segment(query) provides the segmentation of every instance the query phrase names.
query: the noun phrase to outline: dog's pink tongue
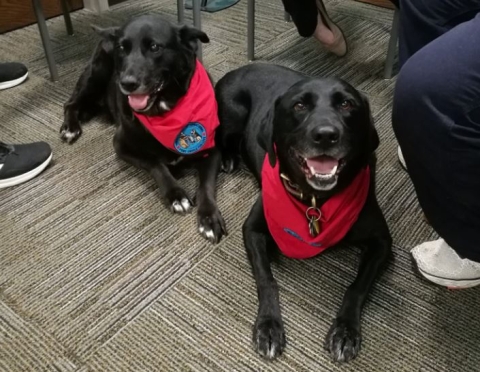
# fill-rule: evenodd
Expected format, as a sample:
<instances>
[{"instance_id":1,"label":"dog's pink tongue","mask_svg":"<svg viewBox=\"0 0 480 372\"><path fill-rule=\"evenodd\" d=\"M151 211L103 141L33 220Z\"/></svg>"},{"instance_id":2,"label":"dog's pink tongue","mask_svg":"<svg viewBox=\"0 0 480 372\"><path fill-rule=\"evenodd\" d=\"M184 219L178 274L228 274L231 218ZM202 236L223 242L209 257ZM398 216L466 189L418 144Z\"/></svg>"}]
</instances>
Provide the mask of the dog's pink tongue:
<instances>
[{"instance_id":1,"label":"dog's pink tongue","mask_svg":"<svg viewBox=\"0 0 480 372\"><path fill-rule=\"evenodd\" d=\"M140 110L144 109L147 105L149 97L149 95L135 95L133 94L128 96L128 101L130 106L135 110Z\"/></svg>"},{"instance_id":2,"label":"dog's pink tongue","mask_svg":"<svg viewBox=\"0 0 480 372\"><path fill-rule=\"evenodd\" d=\"M306 159L306 163L309 169L313 168L315 171L315 173L326 174L330 174L337 165L338 167L338 160L334 158L327 156L322 155L324 156L320 156L313 158Z\"/></svg>"}]
</instances>

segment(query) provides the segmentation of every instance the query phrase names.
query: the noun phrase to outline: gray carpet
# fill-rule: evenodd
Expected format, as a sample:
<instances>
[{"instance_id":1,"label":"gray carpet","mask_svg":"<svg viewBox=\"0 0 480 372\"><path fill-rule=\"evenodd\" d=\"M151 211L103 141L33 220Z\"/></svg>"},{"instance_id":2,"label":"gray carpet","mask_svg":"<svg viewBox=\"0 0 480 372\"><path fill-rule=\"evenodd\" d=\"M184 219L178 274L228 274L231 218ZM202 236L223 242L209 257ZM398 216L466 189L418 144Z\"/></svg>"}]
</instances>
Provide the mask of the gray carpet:
<instances>
[{"instance_id":1,"label":"gray carpet","mask_svg":"<svg viewBox=\"0 0 480 372\"><path fill-rule=\"evenodd\" d=\"M312 40L301 39L292 25L284 22L280 0L257 1L257 54L259 60L281 64L315 75L341 76L369 95L382 143L379 150L378 195L394 238L394 260L375 288L365 308L363 319L363 348L360 357L347 366L333 365L321 345L347 285L353 280L358 262L358 249L337 248L309 261L284 260L274 270L279 283L288 341L287 352L275 363L263 361L251 348L251 328L256 312L256 292L241 240L241 226L257 193L252 177L243 171L220 177L217 197L231 235L216 247L201 239L196 232L194 215L186 217L174 216L164 208L150 176L116 159L111 143L113 128L98 120L87 125L79 142L71 147L61 143L57 133L62 120L62 105L67 99L97 39L89 24L113 25L133 15L156 12L175 20L175 0L142 0L123 3L101 16L85 11L73 13L74 37L67 37L61 17L48 23L62 80L51 83L36 25L0 36L0 60L19 60L27 64L31 72L28 82L16 88L0 92L0 139L5 142L49 141L54 149L54 163L39 177L24 185L0 191L0 371L114 372L139 371L390 371L457 372L480 371L480 289L451 292L419 280L411 270L409 251L415 244L437 237L423 219L410 181L396 160L396 143L389 122L394 81L383 81L382 72L392 15L391 11L347 0L331 0L326 5L349 37L350 53L344 60L327 54ZM204 49L204 62L216 80L229 70L246 63L246 0L223 12L203 15L203 26L213 42ZM192 195L196 184L194 175L188 174L181 181Z\"/></svg>"}]
</instances>

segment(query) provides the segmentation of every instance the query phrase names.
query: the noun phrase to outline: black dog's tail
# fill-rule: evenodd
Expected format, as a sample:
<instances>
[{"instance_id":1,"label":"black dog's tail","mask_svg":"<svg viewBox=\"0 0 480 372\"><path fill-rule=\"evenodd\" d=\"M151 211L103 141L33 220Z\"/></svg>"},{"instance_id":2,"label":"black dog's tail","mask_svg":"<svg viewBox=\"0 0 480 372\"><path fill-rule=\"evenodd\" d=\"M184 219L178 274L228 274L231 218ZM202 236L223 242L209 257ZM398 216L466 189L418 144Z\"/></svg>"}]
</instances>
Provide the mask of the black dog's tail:
<instances>
[{"instance_id":1,"label":"black dog's tail","mask_svg":"<svg viewBox=\"0 0 480 372\"><path fill-rule=\"evenodd\" d=\"M218 82L215 88L215 92L218 105L218 110L220 125L216 132L215 141L222 154L222 168L225 172L230 173L238 166L240 159L241 149L244 142L244 136L250 110L251 106L250 96L245 92L239 91L238 88L232 89L238 86L235 81L239 75L227 74Z\"/></svg>"}]
</instances>

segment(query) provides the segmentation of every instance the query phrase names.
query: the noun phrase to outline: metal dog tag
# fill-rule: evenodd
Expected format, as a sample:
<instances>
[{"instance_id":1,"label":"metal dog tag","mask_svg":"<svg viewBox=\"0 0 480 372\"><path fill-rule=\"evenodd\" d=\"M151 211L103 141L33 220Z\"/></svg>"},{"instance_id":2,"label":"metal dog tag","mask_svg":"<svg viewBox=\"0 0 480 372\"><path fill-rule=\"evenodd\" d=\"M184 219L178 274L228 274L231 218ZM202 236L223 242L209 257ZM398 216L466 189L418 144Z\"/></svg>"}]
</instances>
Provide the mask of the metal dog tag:
<instances>
[{"instance_id":1,"label":"metal dog tag","mask_svg":"<svg viewBox=\"0 0 480 372\"><path fill-rule=\"evenodd\" d=\"M309 221L309 230L310 234L312 237L316 237L319 233L319 226L318 221L317 221L313 219Z\"/></svg>"},{"instance_id":2,"label":"metal dog tag","mask_svg":"<svg viewBox=\"0 0 480 372\"><path fill-rule=\"evenodd\" d=\"M319 221L321 216L321 212L318 208L314 207L309 207L306 212L306 216L308 221L309 227L309 232L312 237L315 237L319 235L320 231L320 226Z\"/></svg>"}]
</instances>

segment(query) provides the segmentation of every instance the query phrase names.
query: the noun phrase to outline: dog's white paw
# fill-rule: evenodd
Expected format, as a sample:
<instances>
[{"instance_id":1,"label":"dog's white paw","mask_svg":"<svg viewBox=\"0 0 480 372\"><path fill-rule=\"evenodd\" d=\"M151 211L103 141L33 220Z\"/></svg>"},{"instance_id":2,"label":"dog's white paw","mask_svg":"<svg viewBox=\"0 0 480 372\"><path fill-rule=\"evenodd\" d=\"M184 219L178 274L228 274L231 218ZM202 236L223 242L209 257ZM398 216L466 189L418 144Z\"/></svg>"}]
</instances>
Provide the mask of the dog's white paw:
<instances>
[{"instance_id":1,"label":"dog's white paw","mask_svg":"<svg viewBox=\"0 0 480 372\"><path fill-rule=\"evenodd\" d=\"M178 200L173 201L172 206L171 204L172 212L184 215L191 212L193 206L192 205L190 201L186 198L182 198L180 201Z\"/></svg>"},{"instance_id":2,"label":"dog's white paw","mask_svg":"<svg viewBox=\"0 0 480 372\"><path fill-rule=\"evenodd\" d=\"M216 243L217 239L213 230L209 228L205 228L204 226L199 226L199 233L206 239L213 243Z\"/></svg>"},{"instance_id":3,"label":"dog's white paw","mask_svg":"<svg viewBox=\"0 0 480 372\"><path fill-rule=\"evenodd\" d=\"M199 207L198 216L198 230L201 236L211 242L215 244L219 242L224 235L227 235L227 231L226 229L225 222L221 214L216 205L210 205L205 208L205 206Z\"/></svg>"},{"instance_id":4,"label":"dog's white paw","mask_svg":"<svg viewBox=\"0 0 480 372\"><path fill-rule=\"evenodd\" d=\"M65 129L61 131L61 139L65 142L69 143L73 143L75 141L80 137L81 133L81 131L80 130L74 131L70 131Z\"/></svg>"},{"instance_id":5,"label":"dog's white paw","mask_svg":"<svg viewBox=\"0 0 480 372\"><path fill-rule=\"evenodd\" d=\"M192 208L192 205L191 205L189 200L185 198L184 197L181 201L181 205L183 209L186 213L190 212Z\"/></svg>"}]
</instances>

